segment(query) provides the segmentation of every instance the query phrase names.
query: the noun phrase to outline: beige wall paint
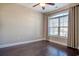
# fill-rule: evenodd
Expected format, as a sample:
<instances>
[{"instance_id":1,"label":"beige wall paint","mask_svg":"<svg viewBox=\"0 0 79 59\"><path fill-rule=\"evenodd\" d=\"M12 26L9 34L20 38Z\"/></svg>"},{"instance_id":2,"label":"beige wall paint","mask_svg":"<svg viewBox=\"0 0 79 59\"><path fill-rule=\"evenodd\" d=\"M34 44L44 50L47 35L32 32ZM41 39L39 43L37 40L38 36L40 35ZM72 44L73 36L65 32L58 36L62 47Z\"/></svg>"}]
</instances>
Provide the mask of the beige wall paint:
<instances>
[{"instance_id":1,"label":"beige wall paint","mask_svg":"<svg viewBox=\"0 0 79 59\"><path fill-rule=\"evenodd\" d=\"M48 33L48 16L44 14L43 15L43 34L45 39L47 39Z\"/></svg>"},{"instance_id":2,"label":"beige wall paint","mask_svg":"<svg viewBox=\"0 0 79 59\"><path fill-rule=\"evenodd\" d=\"M17 4L0 4L0 45L9 44L20 42L28 41L33 40L39 39L43 37L43 15L41 13L37 13L37 12L31 10L31 9L21 6Z\"/></svg>"},{"instance_id":3,"label":"beige wall paint","mask_svg":"<svg viewBox=\"0 0 79 59\"><path fill-rule=\"evenodd\" d=\"M49 37L48 41L52 42L63 45L67 46L67 39L62 37Z\"/></svg>"}]
</instances>

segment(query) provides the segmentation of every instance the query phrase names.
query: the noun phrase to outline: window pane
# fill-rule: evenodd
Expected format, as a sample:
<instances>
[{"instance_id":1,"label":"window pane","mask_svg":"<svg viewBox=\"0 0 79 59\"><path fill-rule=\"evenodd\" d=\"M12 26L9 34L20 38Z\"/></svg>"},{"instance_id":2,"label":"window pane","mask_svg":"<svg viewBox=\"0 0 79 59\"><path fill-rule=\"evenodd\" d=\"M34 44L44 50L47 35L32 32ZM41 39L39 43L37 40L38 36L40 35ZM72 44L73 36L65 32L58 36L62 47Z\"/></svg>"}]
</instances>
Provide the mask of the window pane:
<instances>
[{"instance_id":1,"label":"window pane","mask_svg":"<svg viewBox=\"0 0 79 59\"><path fill-rule=\"evenodd\" d=\"M68 26L68 16L63 16L65 17L61 17L60 20L60 26Z\"/></svg>"},{"instance_id":2,"label":"window pane","mask_svg":"<svg viewBox=\"0 0 79 59\"><path fill-rule=\"evenodd\" d=\"M48 27L58 27L58 19L56 18L54 19L50 19L48 22Z\"/></svg>"},{"instance_id":3,"label":"window pane","mask_svg":"<svg viewBox=\"0 0 79 59\"><path fill-rule=\"evenodd\" d=\"M62 36L67 37L68 35L68 28L60 28L60 36Z\"/></svg>"},{"instance_id":4,"label":"window pane","mask_svg":"<svg viewBox=\"0 0 79 59\"><path fill-rule=\"evenodd\" d=\"M48 31L48 35L50 36L54 35L58 35L58 28L49 28Z\"/></svg>"}]
</instances>

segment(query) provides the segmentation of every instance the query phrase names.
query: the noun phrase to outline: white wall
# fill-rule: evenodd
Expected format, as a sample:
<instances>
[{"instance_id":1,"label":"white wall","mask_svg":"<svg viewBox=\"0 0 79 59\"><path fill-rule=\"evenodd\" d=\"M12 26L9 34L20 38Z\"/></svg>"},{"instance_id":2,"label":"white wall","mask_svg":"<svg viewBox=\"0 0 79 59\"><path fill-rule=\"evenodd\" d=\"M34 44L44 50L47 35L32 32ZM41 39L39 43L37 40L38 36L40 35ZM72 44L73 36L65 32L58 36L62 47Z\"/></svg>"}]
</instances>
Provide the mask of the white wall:
<instances>
[{"instance_id":1,"label":"white wall","mask_svg":"<svg viewBox=\"0 0 79 59\"><path fill-rule=\"evenodd\" d=\"M31 9L21 6L17 4L0 4L0 45L10 44L20 42L29 41L39 39L43 37L43 15L41 13L37 13L37 12L31 10Z\"/></svg>"}]
</instances>

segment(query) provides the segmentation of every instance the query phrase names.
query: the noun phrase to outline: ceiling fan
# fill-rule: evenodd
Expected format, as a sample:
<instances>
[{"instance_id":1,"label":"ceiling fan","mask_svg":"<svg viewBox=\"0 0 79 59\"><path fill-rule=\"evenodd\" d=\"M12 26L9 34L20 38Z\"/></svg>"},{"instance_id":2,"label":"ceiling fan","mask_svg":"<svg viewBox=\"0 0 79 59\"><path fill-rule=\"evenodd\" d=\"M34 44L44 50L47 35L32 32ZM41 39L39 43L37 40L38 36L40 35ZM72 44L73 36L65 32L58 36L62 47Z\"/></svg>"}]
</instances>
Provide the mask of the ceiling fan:
<instances>
[{"instance_id":1,"label":"ceiling fan","mask_svg":"<svg viewBox=\"0 0 79 59\"><path fill-rule=\"evenodd\" d=\"M39 5L41 6L43 10L45 9L45 5L49 5L54 6L56 4L54 3L38 3L32 6L35 7Z\"/></svg>"}]
</instances>

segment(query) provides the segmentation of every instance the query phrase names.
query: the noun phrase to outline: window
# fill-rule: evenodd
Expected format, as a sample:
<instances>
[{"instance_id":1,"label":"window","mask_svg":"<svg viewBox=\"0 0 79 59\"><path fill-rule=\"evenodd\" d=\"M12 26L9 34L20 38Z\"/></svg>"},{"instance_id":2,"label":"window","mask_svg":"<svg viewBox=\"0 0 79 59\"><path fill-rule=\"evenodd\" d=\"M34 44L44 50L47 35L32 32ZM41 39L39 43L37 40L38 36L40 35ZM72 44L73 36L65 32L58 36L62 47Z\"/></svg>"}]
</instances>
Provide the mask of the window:
<instances>
[{"instance_id":1,"label":"window","mask_svg":"<svg viewBox=\"0 0 79 59\"><path fill-rule=\"evenodd\" d=\"M48 36L58 36L67 37L68 35L68 13L62 13L64 14L59 14L52 17L49 17L48 20Z\"/></svg>"}]
</instances>

